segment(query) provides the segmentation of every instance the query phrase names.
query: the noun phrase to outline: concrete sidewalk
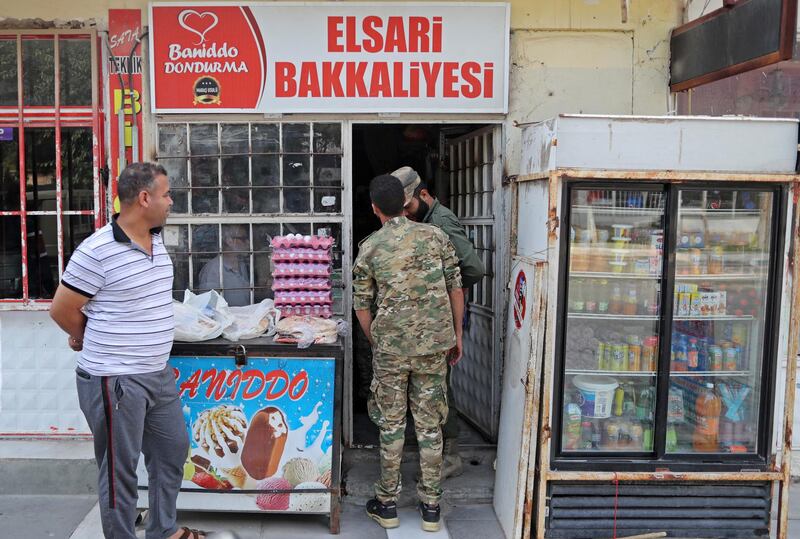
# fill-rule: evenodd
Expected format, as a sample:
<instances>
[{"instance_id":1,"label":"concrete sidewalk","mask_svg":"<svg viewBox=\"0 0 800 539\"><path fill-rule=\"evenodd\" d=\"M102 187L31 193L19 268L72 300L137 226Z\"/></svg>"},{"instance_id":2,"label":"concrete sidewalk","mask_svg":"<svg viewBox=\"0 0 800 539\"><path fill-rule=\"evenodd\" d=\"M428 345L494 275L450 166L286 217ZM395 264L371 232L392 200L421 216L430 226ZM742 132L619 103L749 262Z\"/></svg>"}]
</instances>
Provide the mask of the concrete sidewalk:
<instances>
[{"instance_id":1,"label":"concrete sidewalk","mask_svg":"<svg viewBox=\"0 0 800 539\"><path fill-rule=\"evenodd\" d=\"M0 495L0 527L3 536L30 539L98 539L102 537L96 498L90 495ZM340 537L352 539L502 539L502 533L491 506L487 504L443 507L443 530L435 534L423 532L420 527L420 520L413 508L400 508L401 527L385 531L367 517L363 508L352 504L343 504ZM212 531L230 530L236 532L240 539L273 539L277 538L308 539L330 538L327 518L307 515L278 515L180 512L180 524ZM800 539L800 484L792 487L789 539ZM145 537L143 531L138 536Z\"/></svg>"},{"instance_id":2,"label":"concrete sidewalk","mask_svg":"<svg viewBox=\"0 0 800 539\"><path fill-rule=\"evenodd\" d=\"M490 505L465 506L445 508L442 531L435 533L421 531L419 514L412 508L399 508L400 527L392 530L384 530L367 517L363 508L345 503L341 517L340 537L364 539L467 539L502 537L502 532ZM233 531L242 539L290 538L295 539L318 539L336 537L329 534L327 518L322 516L208 513L180 512L180 524L209 531ZM21 535L21 537L61 537L75 539L97 539L102 536L98 510L94 506L73 533L62 535L35 535L39 529L30 528L33 535ZM141 530L137 536L143 538L145 533Z\"/></svg>"}]
</instances>

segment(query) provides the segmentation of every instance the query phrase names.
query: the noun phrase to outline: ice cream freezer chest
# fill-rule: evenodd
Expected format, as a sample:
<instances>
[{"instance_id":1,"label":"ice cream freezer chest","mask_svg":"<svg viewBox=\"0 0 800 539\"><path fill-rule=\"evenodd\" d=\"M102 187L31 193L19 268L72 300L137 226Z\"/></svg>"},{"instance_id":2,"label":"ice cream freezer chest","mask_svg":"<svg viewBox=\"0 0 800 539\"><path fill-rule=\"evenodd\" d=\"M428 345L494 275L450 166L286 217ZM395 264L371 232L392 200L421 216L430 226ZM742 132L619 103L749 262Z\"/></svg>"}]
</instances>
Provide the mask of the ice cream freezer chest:
<instances>
[{"instance_id":1,"label":"ice cream freezer chest","mask_svg":"<svg viewBox=\"0 0 800 539\"><path fill-rule=\"evenodd\" d=\"M340 491L341 387L343 352L341 343L298 349L295 345L275 344L271 338L263 337L238 343L220 339L198 343L174 343L169 363L174 372L190 443L178 505L182 510L328 514L332 533L337 533ZM138 471L141 507L147 508L147 472L142 458Z\"/></svg>"}]
</instances>

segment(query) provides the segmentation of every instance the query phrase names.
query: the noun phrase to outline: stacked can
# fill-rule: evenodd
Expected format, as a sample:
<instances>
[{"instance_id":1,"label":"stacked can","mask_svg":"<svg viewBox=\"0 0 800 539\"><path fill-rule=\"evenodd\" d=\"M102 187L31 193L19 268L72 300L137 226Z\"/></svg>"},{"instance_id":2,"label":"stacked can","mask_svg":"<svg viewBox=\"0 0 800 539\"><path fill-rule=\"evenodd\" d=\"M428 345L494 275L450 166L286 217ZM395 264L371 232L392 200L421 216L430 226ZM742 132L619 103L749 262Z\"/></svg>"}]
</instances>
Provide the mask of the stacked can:
<instances>
[{"instance_id":1,"label":"stacked can","mask_svg":"<svg viewBox=\"0 0 800 539\"><path fill-rule=\"evenodd\" d=\"M332 258L331 249L334 241L332 237L289 234L290 235L273 237L271 241L272 275L275 306L280 309L283 317L294 315L308 315L327 318L332 316L332 297L331 288Z\"/></svg>"}]
</instances>

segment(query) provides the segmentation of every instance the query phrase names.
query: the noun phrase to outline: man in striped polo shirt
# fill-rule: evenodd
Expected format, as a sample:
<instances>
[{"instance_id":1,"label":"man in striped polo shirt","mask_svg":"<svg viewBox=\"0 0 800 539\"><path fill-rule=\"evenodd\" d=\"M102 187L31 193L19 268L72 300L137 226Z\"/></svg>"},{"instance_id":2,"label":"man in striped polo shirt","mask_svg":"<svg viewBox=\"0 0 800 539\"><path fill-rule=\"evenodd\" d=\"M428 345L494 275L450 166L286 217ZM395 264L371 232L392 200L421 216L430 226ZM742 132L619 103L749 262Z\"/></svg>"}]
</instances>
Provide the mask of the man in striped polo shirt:
<instances>
[{"instance_id":1,"label":"man in striped polo shirt","mask_svg":"<svg viewBox=\"0 0 800 539\"><path fill-rule=\"evenodd\" d=\"M110 222L81 243L70 258L50 310L51 316L68 335L68 345L80 353L76 377L79 402L94 437L94 448L99 470L99 495L103 530L106 537L134 539L137 496L136 468L140 453L144 454L149 477L150 515L146 533L147 539L203 537L203 533L176 527L176 499L180 488L189 442L173 373L167 366L174 335L172 298L173 266L160 235L172 205L167 174L162 166L151 163L133 163L121 173L117 184L121 210Z\"/></svg>"}]
</instances>

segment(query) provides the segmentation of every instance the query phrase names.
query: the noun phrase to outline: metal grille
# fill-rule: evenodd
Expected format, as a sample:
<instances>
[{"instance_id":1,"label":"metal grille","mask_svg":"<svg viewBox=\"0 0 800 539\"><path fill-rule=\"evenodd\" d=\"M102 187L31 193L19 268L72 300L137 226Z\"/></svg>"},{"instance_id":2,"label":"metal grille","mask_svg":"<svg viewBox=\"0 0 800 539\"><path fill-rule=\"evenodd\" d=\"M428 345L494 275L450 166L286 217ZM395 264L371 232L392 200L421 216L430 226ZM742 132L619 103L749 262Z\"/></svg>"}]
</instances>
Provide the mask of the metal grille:
<instances>
[{"instance_id":1,"label":"metal grille","mask_svg":"<svg viewBox=\"0 0 800 539\"><path fill-rule=\"evenodd\" d=\"M343 236L342 123L300 123L239 122L231 123L182 123L158 123L158 160L168 171L175 203L163 237L175 265L174 295L179 300L187 288L197 292L214 289L236 298L237 304L256 302L273 295L268 243L272 236L291 233L329 235L335 238L333 270L334 312L340 316L348 312L344 303L345 275L350 274ZM238 261L239 275L225 283L223 267L225 255ZM217 266L218 271L203 271L209 264Z\"/></svg>"},{"instance_id":2,"label":"metal grille","mask_svg":"<svg viewBox=\"0 0 800 539\"><path fill-rule=\"evenodd\" d=\"M495 189L495 132L498 128L492 125L448 142L450 185L450 207L463 225L486 269L486 275L469 291L468 304L469 323L464 332L464 359L453 369L452 382L459 411L487 436L492 439L496 438L499 417L500 365L495 353L497 349L495 309L495 228L494 211Z\"/></svg>"},{"instance_id":3,"label":"metal grille","mask_svg":"<svg viewBox=\"0 0 800 539\"><path fill-rule=\"evenodd\" d=\"M653 483L620 483L618 488L612 484L580 484L552 483L549 490L549 509L545 537L579 539L607 538L613 536L616 512L616 534L621 537L654 532L667 532L669 537L718 538L769 536L770 519L770 483L743 482L718 484L704 483L659 484Z\"/></svg>"}]
</instances>

